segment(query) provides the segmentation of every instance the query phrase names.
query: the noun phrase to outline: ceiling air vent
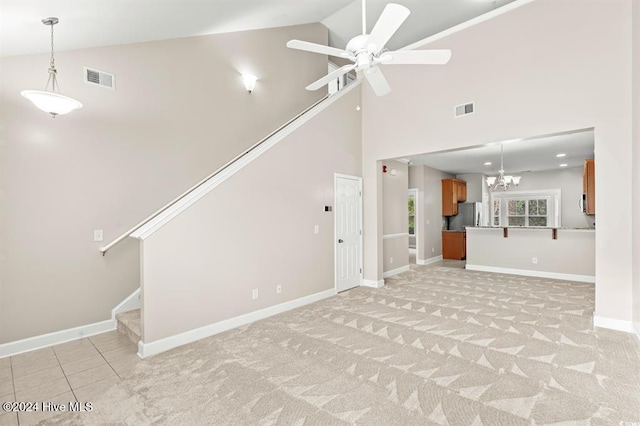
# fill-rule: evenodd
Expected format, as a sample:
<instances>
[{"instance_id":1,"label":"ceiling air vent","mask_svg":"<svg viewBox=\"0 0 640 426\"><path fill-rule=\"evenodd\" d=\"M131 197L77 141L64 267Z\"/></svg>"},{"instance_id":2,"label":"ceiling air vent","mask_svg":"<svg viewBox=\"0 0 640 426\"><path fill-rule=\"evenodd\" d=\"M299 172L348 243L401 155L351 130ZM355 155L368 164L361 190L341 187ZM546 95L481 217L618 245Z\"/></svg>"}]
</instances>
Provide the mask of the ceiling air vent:
<instances>
[{"instance_id":1,"label":"ceiling air vent","mask_svg":"<svg viewBox=\"0 0 640 426\"><path fill-rule=\"evenodd\" d=\"M470 103L455 106L454 112L454 116L456 117L460 117L466 115L474 113L475 107L474 101Z\"/></svg>"},{"instance_id":2,"label":"ceiling air vent","mask_svg":"<svg viewBox=\"0 0 640 426\"><path fill-rule=\"evenodd\" d=\"M84 78L85 82L114 90L115 88L115 78L114 74L109 73L86 67L84 67Z\"/></svg>"}]
</instances>

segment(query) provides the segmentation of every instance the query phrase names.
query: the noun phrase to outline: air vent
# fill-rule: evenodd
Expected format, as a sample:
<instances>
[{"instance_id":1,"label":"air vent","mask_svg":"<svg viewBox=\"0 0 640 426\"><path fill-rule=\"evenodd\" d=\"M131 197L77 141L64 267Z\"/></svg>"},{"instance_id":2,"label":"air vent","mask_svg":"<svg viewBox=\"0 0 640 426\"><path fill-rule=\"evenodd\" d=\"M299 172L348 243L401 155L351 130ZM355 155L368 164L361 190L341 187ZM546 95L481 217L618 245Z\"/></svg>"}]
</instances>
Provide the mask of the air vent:
<instances>
[{"instance_id":1,"label":"air vent","mask_svg":"<svg viewBox=\"0 0 640 426\"><path fill-rule=\"evenodd\" d=\"M456 117L467 115L474 113L475 107L474 101L470 103L455 106L454 115Z\"/></svg>"},{"instance_id":2,"label":"air vent","mask_svg":"<svg viewBox=\"0 0 640 426\"><path fill-rule=\"evenodd\" d=\"M109 73L86 67L84 67L84 76L85 82L114 90L115 88L115 76Z\"/></svg>"}]
</instances>

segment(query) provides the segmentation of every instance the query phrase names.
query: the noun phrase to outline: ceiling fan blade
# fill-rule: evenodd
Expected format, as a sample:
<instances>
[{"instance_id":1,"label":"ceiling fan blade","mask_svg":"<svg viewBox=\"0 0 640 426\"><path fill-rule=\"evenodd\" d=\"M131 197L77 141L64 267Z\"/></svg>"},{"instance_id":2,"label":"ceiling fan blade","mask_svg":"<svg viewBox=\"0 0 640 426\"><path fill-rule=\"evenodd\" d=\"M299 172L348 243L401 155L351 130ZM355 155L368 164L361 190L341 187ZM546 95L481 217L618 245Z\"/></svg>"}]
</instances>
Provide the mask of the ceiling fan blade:
<instances>
[{"instance_id":1,"label":"ceiling fan blade","mask_svg":"<svg viewBox=\"0 0 640 426\"><path fill-rule=\"evenodd\" d=\"M384 64L444 64L448 63L451 57L451 51L447 49L440 50L413 50L403 51L385 52L380 58L380 62Z\"/></svg>"},{"instance_id":2,"label":"ceiling fan blade","mask_svg":"<svg viewBox=\"0 0 640 426\"><path fill-rule=\"evenodd\" d=\"M346 65L334 71L307 86L306 89L311 91L316 90L322 87L341 76L356 68L356 64L349 64L351 65Z\"/></svg>"},{"instance_id":3,"label":"ceiling fan blade","mask_svg":"<svg viewBox=\"0 0 640 426\"><path fill-rule=\"evenodd\" d=\"M391 89L388 83L381 70L377 67L372 67L367 69L364 73L365 77L373 90L377 96L383 96L389 93Z\"/></svg>"},{"instance_id":4,"label":"ceiling fan blade","mask_svg":"<svg viewBox=\"0 0 640 426\"><path fill-rule=\"evenodd\" d=\"M409 16L410 12L406 7L396 4L391 3L386 6L371 32L368 41L369 46L374 45L373 51L377 52L383 49L385 45L406 19Z\"/></svg>"},{"instance_id":5,"label":"ceiling fan blade","mask_svg":"<svg viewBox=\"0 0 640 426\"><path fill-rule=\"evenodd\" d=\"M328 55L338 57L348 58L351 56L347 51L331 47L299 40L291 40L285 45L289 48L300 50Z\"/></svg>"}]
</instances>

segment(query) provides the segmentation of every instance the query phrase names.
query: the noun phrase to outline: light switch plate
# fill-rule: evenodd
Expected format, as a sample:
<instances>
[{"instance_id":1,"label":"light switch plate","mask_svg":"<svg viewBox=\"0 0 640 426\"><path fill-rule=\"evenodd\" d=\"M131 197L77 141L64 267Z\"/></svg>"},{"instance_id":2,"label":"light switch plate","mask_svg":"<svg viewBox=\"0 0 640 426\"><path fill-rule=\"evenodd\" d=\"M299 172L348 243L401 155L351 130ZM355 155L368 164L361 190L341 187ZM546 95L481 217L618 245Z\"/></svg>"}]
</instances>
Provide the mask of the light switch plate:
<instances>
[{"instance_id":1,"label":"light switch plate","mask_svg":"<svg viewBox=\"0 0 640 426\"><path fill-rule=\"evenodd\" d=\"M101 242L104 240L103 231L102 229L94 229L93 234L94 242Z\"/></svg>"}]
</instances>

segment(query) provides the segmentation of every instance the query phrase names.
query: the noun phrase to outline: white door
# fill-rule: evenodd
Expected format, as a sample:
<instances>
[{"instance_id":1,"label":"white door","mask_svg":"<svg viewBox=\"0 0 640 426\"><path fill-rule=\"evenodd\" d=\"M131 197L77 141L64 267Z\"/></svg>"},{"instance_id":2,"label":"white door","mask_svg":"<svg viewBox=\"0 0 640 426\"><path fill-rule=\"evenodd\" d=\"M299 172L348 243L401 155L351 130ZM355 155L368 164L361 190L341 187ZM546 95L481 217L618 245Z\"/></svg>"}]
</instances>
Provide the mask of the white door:
<instances>
[{"instance_id":1,"label":"white door","mask_svg":"<svg viewBox=\"0 0 640 426\"><path fill-rule=\"evenodd\" d=\"M335 266L336 288L338 292L347 290L360 285L362 278L362 196L361 192L362 182L361 178L341 175L335 175Z\"/></svg>"}]
</instances>

